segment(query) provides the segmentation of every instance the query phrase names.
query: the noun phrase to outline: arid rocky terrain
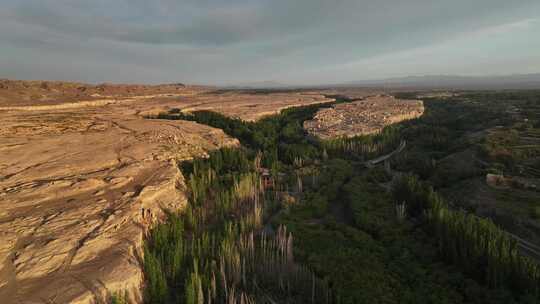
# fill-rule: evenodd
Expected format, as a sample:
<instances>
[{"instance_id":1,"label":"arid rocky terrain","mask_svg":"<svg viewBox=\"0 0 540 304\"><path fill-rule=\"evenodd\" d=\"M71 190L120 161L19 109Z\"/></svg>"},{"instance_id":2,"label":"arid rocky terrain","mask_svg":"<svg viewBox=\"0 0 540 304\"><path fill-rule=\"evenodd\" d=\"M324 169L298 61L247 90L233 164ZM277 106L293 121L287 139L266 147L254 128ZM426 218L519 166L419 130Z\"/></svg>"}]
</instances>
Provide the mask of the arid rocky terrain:
<instances>
[{"instance_id":1,"label":"arid rocky terrain","mask_svg":"<svg viewBox=\"0 0 540 304\"><path fill-rule=\"evenodd\" d=\"M102 84L96 85L72 82L48 81L26 81L18 80L0 79L0 106L52 105L69 102L74 103L104 99L111 99L115 97L121 97L153 95L182 93L184 95L194 92L204 87L188 87L182 83L148 86L150 85L118 84Z\"/></svg>"},{"instance_id":2,"label":"arid rocky terrain","mask_svg":"<svg viewBox=\"0 0 540 304\"><path fill-rule=\"evenodd\" d=\"M175 85L147 86L125 85L90 85L55 82L31 82L2 80L0 84L0 303L102 303L111 293L127 291L132 301L140 302L143 279L141 267L141 248L145 232L158 219L163 217L165 209L176 210L184 204L183 177L176 165L177 160L189 158L223 146L238 145L238 141L225 135L222 131L192 122L144 119L146 115L176 108L186 111L209 109L244 119L253 120L291 106L332 101L319 93L280 93L258 94L246 92L219 92L210 88Z\"/></svg>"},{"instance_id":3,"label":"arid rocky terrain","mask_svg":"<svg viewBox=\"0 0 540 304\"><path fill-rule=\"evenodd\" d=\"M299 92L283 93L279 92L268 94L263 93L245 94L239 94L233 91L227 92L218 92L217 94L212 92L204 96L197 96L197 101L186 107L182 108L182 112L190 112L202 110L210 110L221 113L227 116L237 118L248 121L255 121L265 116L279 113L282 110L290 107L328 102L335 100L331 98L327 98L320 92L315 91L311 92Z\"/></svg>"},{"instance_id":4,"label":"arid rocky terrain","mask_svg":"<svg viewBox=\"0 0 540 304\"><path fill-rule=\"evenodd\" d=\"M370 97L350 103L343 104L339 104L331 108L319 110L313 120L304 122L304 128L311 134L320 138L325 139L340 137L351 137L361 135L373 134L381 131L385 126L421 116L424 111L423 102L418 100L405 100L397 99L391 96L383 95L379 95Z\"/></svg>"}]
</instances>

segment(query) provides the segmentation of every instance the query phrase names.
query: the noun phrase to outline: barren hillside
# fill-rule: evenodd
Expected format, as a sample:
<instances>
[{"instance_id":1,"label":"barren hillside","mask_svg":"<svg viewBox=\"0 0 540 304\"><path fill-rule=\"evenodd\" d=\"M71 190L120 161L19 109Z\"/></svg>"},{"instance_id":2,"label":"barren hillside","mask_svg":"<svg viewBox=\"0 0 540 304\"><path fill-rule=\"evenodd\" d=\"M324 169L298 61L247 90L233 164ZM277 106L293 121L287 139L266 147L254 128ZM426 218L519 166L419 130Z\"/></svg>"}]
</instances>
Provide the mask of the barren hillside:
<instances>
[{"instance_id":1,"label":"barren hillside","mask_svg":"<svg viewBox=\"0 0 540 304\"><path fill-rule=\"evenodd\" d=\"M141 268L141 248L145 231L158 219L163 217L163 209L177 210L184 204L183 177L175 164L177 160L189 158L223 146L237 145L238 141L227 136L220 130L186 121L168 121L144 119L143 115L175 108L187 111L208 109L244 119L256 119L290 106L331 101L318 93L291 93L257 94L233 92L215 92L207 88L186 88L178 85L156 86L121 86L107 85L100 96L85 93L81 100L75 92L100 90L95 86L62 83L3 81L0 98L0 303L86 303L101 302L113 292L127 291L133 301L140 302L143 278Z\"/></svg>"},{"instance_id":2,"label":"barren hillside","mask_svg":"<svg viewBox=\"0 0 540 304\"><path fill-rule=\"evenodd\" d=\"M313 119L304 123L304 128L311 134L324 139L340 137L351 137L361 135L373 134L381 131L384 127L401 121L418 117L423 114L424 108L422 101L414 100L404 100L396 99L390 96L381 95L350 103L337 105L332 108L324 109L320 110Z\"/></svg>"}]
</instances>

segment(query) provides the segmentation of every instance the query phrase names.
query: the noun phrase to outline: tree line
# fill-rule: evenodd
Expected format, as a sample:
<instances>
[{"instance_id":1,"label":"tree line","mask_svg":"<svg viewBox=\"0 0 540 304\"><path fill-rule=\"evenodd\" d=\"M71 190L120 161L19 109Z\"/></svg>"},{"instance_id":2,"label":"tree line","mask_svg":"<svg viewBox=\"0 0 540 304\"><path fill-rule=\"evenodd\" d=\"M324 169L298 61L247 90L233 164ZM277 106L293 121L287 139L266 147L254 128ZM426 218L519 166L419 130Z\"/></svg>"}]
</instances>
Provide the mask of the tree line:
<instances>
[{"instance_id":1,"label":"tree line","mask_svg":"<svg viewBox=\"0 0 540 304\"><path fill-rule=\"evenodd\" d=\"M516 240L512 239L506 232L499 228L489 219L485 219L460 210L453 210L438 193L434 191L432 187L421 181L414 175L404 175L394 181L392 189L393 199L400 204L404 203L409 216L425 219L426 224L425 229L437 239L440 255L447 261L460 267L492 288L505 288L517 294L526 294L533 295L536 299L540 294L540 267L535 261L520 254L518 248Z\"/></svg>"},{"instance_id":2,"label":"tree line","mask_svg":"<svg viewBox=\"0 0 540 304\"><path fill-rule=\"evenodd\" d=\"M152 303L330 303L331 292L327 282L319 278L307 268L295 262L292 250L293 236L282 226L274 233L264 231L264 219L266 211L272 203L265 194L258 169L261 156L241 148L237 149L225 148L211 153L208 158L201 158L180 164L187 175L188 205L180 215L172 214L167 222L159 225L151 231L145 249L146 302Z\"/></svg>"}]
</instances>

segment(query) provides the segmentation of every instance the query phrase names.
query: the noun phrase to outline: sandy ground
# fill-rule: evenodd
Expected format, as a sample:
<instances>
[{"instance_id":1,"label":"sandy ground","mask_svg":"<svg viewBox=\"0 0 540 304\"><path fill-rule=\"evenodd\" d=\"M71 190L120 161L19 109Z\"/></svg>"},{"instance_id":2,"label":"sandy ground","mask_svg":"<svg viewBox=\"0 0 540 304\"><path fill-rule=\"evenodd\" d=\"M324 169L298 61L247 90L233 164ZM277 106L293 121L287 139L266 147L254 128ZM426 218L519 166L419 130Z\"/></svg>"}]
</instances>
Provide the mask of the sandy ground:
<instances>
[{"instance_id":1,"label":"sandy ground","mask_svg":"<svg viewBox=\"0 0 540 304\"><path fill-rule=\"evenodd\" d=\"M304 122L304 128L311 134L323 139L328 139L342 137L350 137L373 134L380 132L386 126L410 119L416 118L422 115L424 111L423 102L418 100L405 100L397 99L391 96L383 95L369 97L350 103L334 105L334 107L318 111L313 120Z\"/></svg>"},{"instance_id":2,"label":"sandy ground","mask_svg":"<svg viewBox=\"0 0 540 304\"><path fill-rule=\"evenodd\" d=\"M0 303L103 303L112 292L127 291L132 301L140 303L143 278L141 267L141 248L145 233L152 224L164 217L163 209L180 209L185 203L183 176L176 166L178 160L190 158L223 146L238 145L238 141L225 135L222 131L192 122L144 119L145 115L177 108L186 111L208 109L249 120L254 120L291 106L332 101L317 92L260 94L214 91L214 89L173 85L152 87L106 86L99 96L77 99L72 90L87 92L100 89L95 87L80 89L83 85L56 83L44 85L39 83L4 82L0 92Z\"/></svg>"}]
</instances>

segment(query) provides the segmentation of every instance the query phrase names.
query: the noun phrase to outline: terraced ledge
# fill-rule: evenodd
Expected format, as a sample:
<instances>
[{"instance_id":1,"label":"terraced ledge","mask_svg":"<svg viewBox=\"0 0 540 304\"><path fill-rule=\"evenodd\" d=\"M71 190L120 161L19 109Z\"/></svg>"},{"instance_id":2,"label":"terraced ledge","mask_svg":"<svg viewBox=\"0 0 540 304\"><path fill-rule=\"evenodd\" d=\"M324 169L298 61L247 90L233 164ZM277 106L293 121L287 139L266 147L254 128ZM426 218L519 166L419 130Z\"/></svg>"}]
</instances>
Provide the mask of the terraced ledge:
<instances>
[{"instance_id":1,"label":"terraced ledge","mask_svg":"<svg viewBox=\"0 0 540 304\"><path fill-rule=\"evenodd\" d=\"M254 120L287 107L333 101L319 92L300 92L257 94L237 91L215 92L208 88L186 87L176 84L159 86L103 85L97 86L42 82L0 81L0 199L0 303L103 303L111 293L127 291L131 302L140 303L143 280L140 251L146 231L165 214L162 210L182 208L185 201L183 177L176 167L176 161L202 155L210 150L239 144L237 140L229 137L220 130L188 121L144 120L145 115L179 109L184 111L206 109L247 120Z\"/></svg>"},{"instance_id":2,"label":"terraced ledge","mask_svg":"<svg viewBox=\"0 0 540 304\"><path fill-rule=\"evenodd\" d=\"M159 219L164 217L164 209L180 209L185 202L183 177L176 165L177 160L189 158L223 146L236 146L238 141L227 136L220 130L186 121L145 120L134 113L138 112L119 103L112 108L104 107L97 110L91 107L67 108L56 108L52 111L21 111L0 113L1 128L6 132L0 132L1 151L0 158L0 303L104 303L112 293L127 291L131 302L141 302L143 278L141 267L141 249L146 231Z\"/></svg>"},{"instance_id":3,"label":"terraced ledge","mask_svg":"<svg viewBox=\"0 0 540 304\"><path fill-rule=\"evenodd\" d=\"M327 139L343 137L352 137L362 135L368 135L378 133L385 127L402 121L416 118L423 115L424 109L423 101L418 100L402 100L386 95L379 95L348 103L335 105L334 107L320 110L312 120L304 122L304 127L310 134L323 139Z\"/></svg>"}]
</instances>

